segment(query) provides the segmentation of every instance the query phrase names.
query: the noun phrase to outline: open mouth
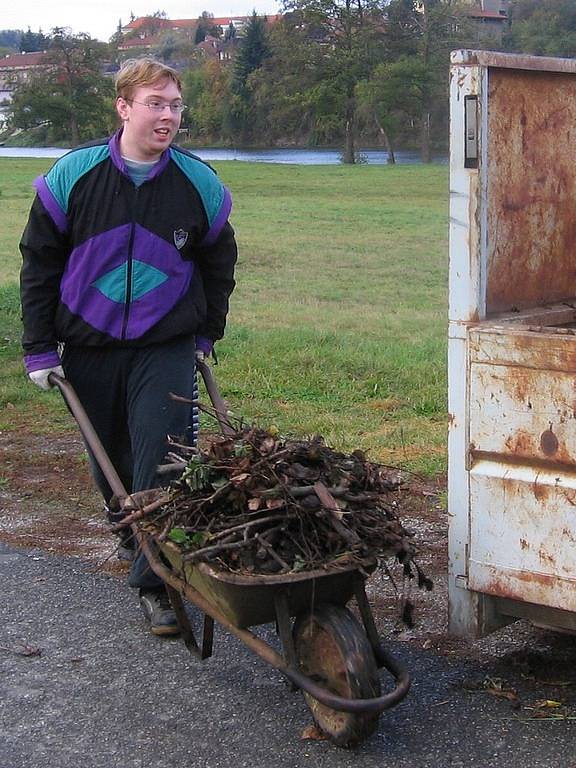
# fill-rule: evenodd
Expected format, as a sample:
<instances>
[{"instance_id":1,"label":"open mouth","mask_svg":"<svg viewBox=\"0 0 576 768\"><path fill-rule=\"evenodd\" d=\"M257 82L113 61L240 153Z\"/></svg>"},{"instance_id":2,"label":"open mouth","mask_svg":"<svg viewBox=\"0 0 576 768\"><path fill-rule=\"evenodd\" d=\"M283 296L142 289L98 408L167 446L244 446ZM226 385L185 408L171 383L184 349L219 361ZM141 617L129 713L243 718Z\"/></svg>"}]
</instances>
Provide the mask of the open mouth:
<instances>
[{"instance_id":1,"label":"open mouth","mask_svg":"<svg viewBox=\"0 0 576 768\"><path fill-rule=\"evenodd\" d=\"M159 128L154 130L154 133L164 138L170 136L170 130L167 128Z\"/></svg>"}]
</instances>

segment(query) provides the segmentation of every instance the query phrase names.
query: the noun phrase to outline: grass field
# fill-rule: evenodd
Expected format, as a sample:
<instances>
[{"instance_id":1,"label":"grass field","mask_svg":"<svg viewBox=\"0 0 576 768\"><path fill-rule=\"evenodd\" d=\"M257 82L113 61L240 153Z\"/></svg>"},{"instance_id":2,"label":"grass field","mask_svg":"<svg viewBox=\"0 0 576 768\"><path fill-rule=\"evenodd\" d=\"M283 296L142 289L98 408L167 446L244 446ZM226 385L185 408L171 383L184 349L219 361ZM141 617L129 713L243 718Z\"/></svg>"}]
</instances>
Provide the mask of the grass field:
<instances>
[{"instance_id":1,"label":"grass field","mask_svg":"<svg viewBox=\"0 0 576 768\"><path fill-rule=\"evenodd\" d=\"M330 445L346 451L361 447L372 459L430 474L446 469L446 362L448 173L442 166L286 166L226 161L214 165L234 196L232 221L237 233L240 255L227 335L217 346L220 363L214 373L235 414L265 426L274 423L286 434L322 434ZM19 260L18 243L32 198L32 178L49 167L50 161L1 159L0 170L0 429L8 430L32 419L36 429L52 430L71 425L56 392L42 394L25 381L20 361L17 283Z\"/></svg>"}]
</instances>

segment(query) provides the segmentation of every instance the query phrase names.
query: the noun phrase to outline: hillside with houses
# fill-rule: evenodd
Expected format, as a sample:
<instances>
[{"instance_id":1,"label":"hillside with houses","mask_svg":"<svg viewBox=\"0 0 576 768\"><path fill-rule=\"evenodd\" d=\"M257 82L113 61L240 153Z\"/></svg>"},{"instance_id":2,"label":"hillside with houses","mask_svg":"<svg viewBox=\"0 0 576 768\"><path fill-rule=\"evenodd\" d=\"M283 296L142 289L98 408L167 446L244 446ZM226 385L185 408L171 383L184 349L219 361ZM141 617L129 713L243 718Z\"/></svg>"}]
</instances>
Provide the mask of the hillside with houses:
<instances>
[{"instance_id":1,"label":"hillside with houses","mask_svg":"<svg viewBox=\"0 0 576 768\"><path fill-rule=\"evenodd\" d=\"M360 145L384 147L393 161L395 148L419 148L424 161L431 159L434 148L446 147L448 127L447 82L449 51L458 48L479 48L561 56L576 56L576 13L573 0L494 0L359 0L354 4L333 0L320 5L310 0L298 0L281 14L217 17L205 11L198 18L170 19L161 11L151 16L134 16L105 43L57 27L48 35L29 32L21 34L20 44L8 48L0 30L0 125L2 142L31 142L70 146L113 129L113 76L124 59L148 55L170 64L182 74L187 110L183 117L183 135L193 143L232 146L341 146L344 162L356 162Z\"/></svg>"}]
</instances>

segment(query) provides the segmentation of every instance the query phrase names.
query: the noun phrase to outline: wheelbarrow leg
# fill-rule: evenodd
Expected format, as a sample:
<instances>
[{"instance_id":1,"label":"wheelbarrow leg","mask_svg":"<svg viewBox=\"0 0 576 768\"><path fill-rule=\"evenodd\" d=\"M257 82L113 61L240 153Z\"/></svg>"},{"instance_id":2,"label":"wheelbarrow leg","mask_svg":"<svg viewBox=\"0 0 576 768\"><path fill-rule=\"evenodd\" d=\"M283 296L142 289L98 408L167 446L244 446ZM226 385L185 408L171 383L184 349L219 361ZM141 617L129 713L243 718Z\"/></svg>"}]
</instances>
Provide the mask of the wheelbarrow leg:
<instances>
[{"instance_id":1,"label":"wheelbarrow leg","mask_svg":"<svg viewBox=\"0 0 576 768\"><path fill-rule=\"evenodd\" d=\"M355 596L368 640L372 648L378 669L383 667L389 671L396 680L398 684L398 690L404 690L402 697L406 694L410 686L410 679L408 673L398 661L385 649L380 640L368 599L365 592L365 580L358 572L354 578L354 590Z\"/></svg>"},{"instance_id":2,"label":"wheelbarrow leg","mask_svg":"<svg viewBox=\"0 0 576 768\"><path fill-rule=\"evenodd\" d=\"M279 590L275 596L275 606L277 631L280 639L284 658L289 667L295 670L299 669L296 652L291 629L291 625L289 612L288 593L284 590ZM298 686L289 680L289 687L292 692L298 690Z\"/></svg>"},{"instance_id":3,"label":"wheelbarrow leg","mask_svg":"<svg viewBox=\"0 0 576 768\"><path fill-rule=\"evenodd\" d=\"M379 667L383 666L379 659L381 644L380 640L368 599L365 590L365 580L360 573L356 573L354 577L354 594L367 637L372 648Z\"/></svg>"},{"instance_id":4,"label":"wheelbarrow leg","mask_svg":"<svg viewBox=\"0 0 576 768\"><path fill-rule=\"evenodd\" d=\"M176 615L182 638L186 646L191 653L201 660L205 660L212 655L213 645L213 634L214 620L206 614L204 614L203 628L201 645L199 646L193 631L180 593L172 586L165 584L172 606Z\"/></svg>"},{"instance_id":5,"label":"wheelbarrow leg","mask_svg":"<svg viewBox=\"0 0 576 768\"><path fill-rule=\"evenodd\" d=\"M213 646L214 624L214 620L208 614L204 614L202 641L202 646L201 659L203 660L212 656Z\"/></svg>"}]
</instances>

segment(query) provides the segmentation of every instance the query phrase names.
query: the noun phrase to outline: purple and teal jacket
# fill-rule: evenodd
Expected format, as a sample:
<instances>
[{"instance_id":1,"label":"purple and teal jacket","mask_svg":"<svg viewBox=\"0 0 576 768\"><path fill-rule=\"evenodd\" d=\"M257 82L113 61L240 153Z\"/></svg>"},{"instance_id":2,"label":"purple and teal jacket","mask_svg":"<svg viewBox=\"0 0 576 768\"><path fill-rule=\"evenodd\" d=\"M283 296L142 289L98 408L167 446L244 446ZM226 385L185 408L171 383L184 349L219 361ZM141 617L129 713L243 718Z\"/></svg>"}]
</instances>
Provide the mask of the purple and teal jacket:
<instances>
[{"instance_id":1,"label":"purple and teal jacket","mask_svg":"<svg viewBox=\"0 0 576 768\"><path fill-rule=\"evenodd\" d=\"M133 184L119 152L119 133L112 138L73 150L58 160L46 175L35 180L36 195L20 245L23 258L21 285L25 362L28 372L60 364L56 346L61 342L75 346L142 346L159 343L184 335L196 335L200 347L207 348L224 333L237 253L233 230L228 221L231 205L231 196L212 169L195 156L177 146L167 149L139 188Z\"/></svg>"}]
</instances>

